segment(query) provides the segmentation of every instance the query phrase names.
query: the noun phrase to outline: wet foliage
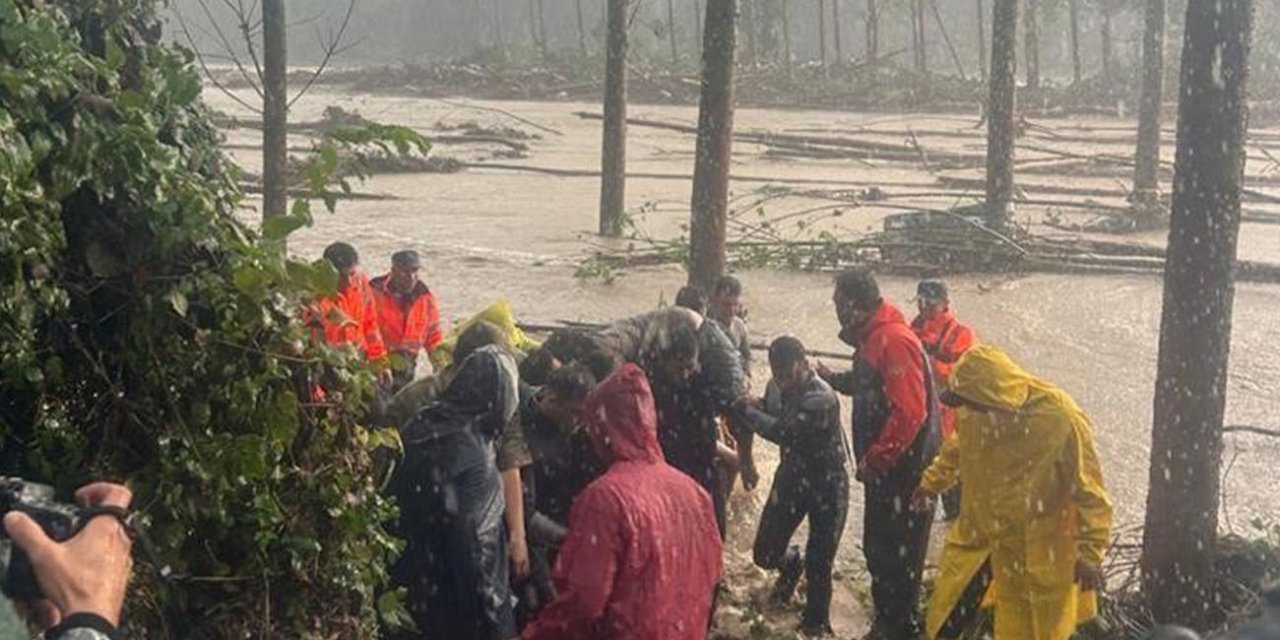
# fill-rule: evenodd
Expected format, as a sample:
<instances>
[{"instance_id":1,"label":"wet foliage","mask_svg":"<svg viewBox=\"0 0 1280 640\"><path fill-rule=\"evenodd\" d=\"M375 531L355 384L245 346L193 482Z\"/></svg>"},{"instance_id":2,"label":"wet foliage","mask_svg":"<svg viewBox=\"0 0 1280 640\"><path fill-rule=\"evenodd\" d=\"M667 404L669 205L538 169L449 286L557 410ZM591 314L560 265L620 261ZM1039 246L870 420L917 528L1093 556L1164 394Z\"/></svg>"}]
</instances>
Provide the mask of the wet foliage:
<instances>
[{"instance_id":1,"label":"wet foliage","mask_svg":"<svg viewBox=\"0 0 1280 640\"><path fill-rule=\"evenodd\" d=\"M395 435L365 429L360 409L373 387L373 376L354 353L318 348L296 318L304 299L335 290L338 276L328 264L286 259L278 247L290 231L309 222L309 203L300 199L292 215L265 224L260 237L236 221L237 173L223 155L189 54L160 44L156 4L147 0L54 1L0 0L0 253L0 429L4 434L3 471L54 484L64 492L94 477L123 480L133 488L140 521L157 553L159 566L140 561L125 617L128 637L372 637L376 587L396 544L380 527L394 510L377 492L369 452ZM367 129L339 129L315 155L322 164L310 170L312 185L326 185L340 145L414 146L418 140Z\"/></svg>"}]
</instances>

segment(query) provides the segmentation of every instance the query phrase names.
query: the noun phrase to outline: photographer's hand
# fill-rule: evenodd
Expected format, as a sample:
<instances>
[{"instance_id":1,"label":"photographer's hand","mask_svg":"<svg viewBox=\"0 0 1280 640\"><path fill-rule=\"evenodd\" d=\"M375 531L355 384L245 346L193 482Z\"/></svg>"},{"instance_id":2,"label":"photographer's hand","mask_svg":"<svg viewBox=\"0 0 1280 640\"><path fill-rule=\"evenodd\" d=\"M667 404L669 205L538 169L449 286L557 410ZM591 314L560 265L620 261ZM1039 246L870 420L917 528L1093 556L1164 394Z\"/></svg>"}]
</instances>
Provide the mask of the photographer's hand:
<instances>
[{"instance_id":1,"label":"photographer's hand","mask_svg":"<svg viewBox=\"0 0 1280 640\"><path fill-rule=\"evenodd\" d=\"M36 522L21 512L11 512L4 517L4 527L14 542L28 554L41 589L63 619L74 614L90 614L98 616L114 626L118 626L132 564L131 552L132 541L121 522L114 517L98 516L89 521L79 533L61 544L50 539ZM99 506L127 508L132 500L132 493L124 486L108 483L95 483L81 488L76 494L77 502L86 507Z\"/></svg>"}]
</instances>

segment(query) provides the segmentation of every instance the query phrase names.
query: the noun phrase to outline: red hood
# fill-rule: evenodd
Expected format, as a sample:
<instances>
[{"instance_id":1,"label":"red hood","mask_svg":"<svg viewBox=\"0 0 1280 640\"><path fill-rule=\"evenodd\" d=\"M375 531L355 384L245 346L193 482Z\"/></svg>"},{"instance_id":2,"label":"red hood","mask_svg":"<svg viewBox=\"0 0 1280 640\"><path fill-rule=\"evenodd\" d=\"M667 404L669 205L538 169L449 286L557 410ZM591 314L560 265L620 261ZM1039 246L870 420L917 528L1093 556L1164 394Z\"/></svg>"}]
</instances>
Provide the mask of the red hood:
<instances>
[{"instance_id":1,"label":"red hood","mask_svg":"<svg viewBox=\"0 0 1280 640\"><path fill-rule=\"evenodd\" d=\"M663 457L657 438L657 418L652 392L645 374L637 365L629 363L620 368L592 391L583 408L583 417L589 436L598 455L609 464L623 461L652 463L662 461Z\"/></svg>"},{"instance_id":2,"label":"red hood","mask_svg":"<svg viewBox=\"0 0 1280 640\"><path fill-rule=\"evenodd\" d=\"M856 349L869 337L885 326L896 324L907 325L905 316L896 306L885 300L865 324L855 327L847 327L842 330L839 337L847 344Z\"/></svg>"}]
</instances>

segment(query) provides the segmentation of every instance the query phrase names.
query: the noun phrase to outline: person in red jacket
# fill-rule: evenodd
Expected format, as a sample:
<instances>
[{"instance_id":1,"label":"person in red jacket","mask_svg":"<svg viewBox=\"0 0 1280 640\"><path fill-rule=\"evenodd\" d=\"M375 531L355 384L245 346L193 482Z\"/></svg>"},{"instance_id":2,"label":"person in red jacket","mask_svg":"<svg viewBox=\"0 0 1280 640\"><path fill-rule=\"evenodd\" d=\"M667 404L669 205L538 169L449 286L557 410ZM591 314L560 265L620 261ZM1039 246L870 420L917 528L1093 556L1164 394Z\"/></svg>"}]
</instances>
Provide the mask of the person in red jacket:
<instances>
[{"instance_id":1,"label":"person in red jacket","mask_svg":"<svg viewBox=\"0 0 1280 640\"><path fill-rule=\"evenodd\" d=\"M390 272L371 281L370 285L376 309L379 328L388 351L398 357L392 362L395 379L391 389L393 393L413 381L418 355L424 349L429 355L443 340L439 309L434 294L419 278L421 262L418 252L411 250L403 250L391 255L392 266Z\"/></svg>"},{"instance_id":2,"label":"person in red jacket","mask_svg":"<svg viewBox=\"0 0 1280 640\"><path fill-rule=\"evenodd\" d=\"M707 637L714 591L722 570L722 543L710 497L695 480L665 463L657 437L657 417L652 393L643 371L635 364L625 364L588 395L581 415L595 450L610 466L606 473L586 487L574 502L569 515L568 535L561 548L554 573L557 596L523 632L523 640L702 640Z\"/></svg>"},{"instance_id":3,"label":"person in red jacket","mask_svg":"<svg viewBox=\"0 0 1280 640\"><path fill-rule=\"evenodd\" d=\"M837 276L833 298L841 328L840 339L856 349L852 370L838 374L821 365L818 372L835 390L853 397L853 439L858 479L864 484L865 506L863 538L864 553L870 578L875 621L868 639L914 640L922 636L918 604L923 566L934 514L911 510L911 497L922 475L939 450L938 399L927 354L900 311L882 298L875 278L865 269L852 269Z\"/></svg>"},{"instance_id":4,"label":"person in red jacket","mask_svg":"<svg viewBox=\"0 0 1280 640\"><path fill-rule=\"evenodd\" d=\"M917 303L919 314L912 322L912 328L930 357L935 379L940 387L947 388L952 370L962 355L976 343L976 337L971 329L958 321L950 308L948 287L945 282L938 280L922 280L917 287ZM953 521L958 517L960 506L960 487L958 485L941 496L945 521ZM944 442L955 435L955 412L947 406L941 406L941 429Z\"/></svg>"},{"instance_id":5,"label":"person in red jacket","mask_svg":"<svg viewBox=\"0 0 1280 640\"><path fill-rule=\"evenodd\" d=\"M339 273L337 294L319 299L307 310L306 321L326 343L335 346L350 344L356 346L371 362L382 362L387 353L378 325L375 307L368 279L359 268L359 257L355 248L345 242L335 242L324 249L324 256ZM379 371L379 380L384 383L390 382L391 376L390 371L383 367Z\"/></svg>"}]
</instances>

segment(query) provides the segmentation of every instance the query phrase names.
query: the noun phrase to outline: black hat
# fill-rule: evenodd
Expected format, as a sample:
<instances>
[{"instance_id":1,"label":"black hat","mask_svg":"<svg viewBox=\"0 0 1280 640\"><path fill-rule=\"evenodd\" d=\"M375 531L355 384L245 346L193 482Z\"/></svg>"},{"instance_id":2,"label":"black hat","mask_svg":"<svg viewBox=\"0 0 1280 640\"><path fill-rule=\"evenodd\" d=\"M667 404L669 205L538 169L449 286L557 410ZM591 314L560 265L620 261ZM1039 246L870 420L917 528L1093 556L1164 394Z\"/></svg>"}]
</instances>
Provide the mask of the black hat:
<instances>
[{"instance_id":1,"label":"black hat","mask_svg":"<svg viewBox=\"0 0 1280 640\"><path fill-rule=\"evenodd\" d=\"M945 301L949 300L949 294L947 285L943 280L931 280L920 281L917 288L917 298L922 299Z\"/></svg>"},{"instance_id":2,"label":"black hat","mask_svg":"<svg viewBox=\"0 0 1280 640\"><path fill-rule=\"evenodd\" d=\"M342 272L347 271L355 267L359 262L358 254L355 248L351 245L344 242L334 242L325 249L323 255L338 271Z\"/></svg>"},{"instance_id":3,"label":"black hat","mask_svg":"<svg viewBox=\"0 0 1280 640\"><path fill-rule=\"evenodd\" d=\"M413 250L404 250L396 252L392 255L391 259L393 267L404 270L416 270L421 268L421 261L418 253Z\"/></svg>"}]
</instances>

